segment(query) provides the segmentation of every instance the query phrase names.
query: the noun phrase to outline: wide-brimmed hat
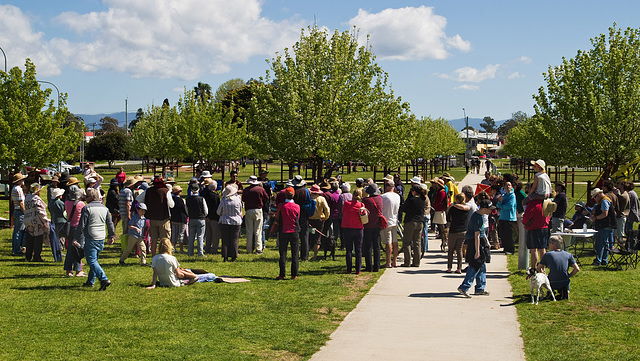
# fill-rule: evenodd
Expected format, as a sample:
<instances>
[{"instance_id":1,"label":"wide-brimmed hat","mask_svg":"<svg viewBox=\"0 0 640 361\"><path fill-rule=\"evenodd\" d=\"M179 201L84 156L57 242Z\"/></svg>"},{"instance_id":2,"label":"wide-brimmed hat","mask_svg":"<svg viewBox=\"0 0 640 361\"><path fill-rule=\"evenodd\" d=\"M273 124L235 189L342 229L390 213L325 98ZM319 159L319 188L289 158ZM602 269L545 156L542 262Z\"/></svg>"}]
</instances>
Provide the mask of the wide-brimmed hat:
<instances>
[{"instance_id":1,"label":"wide-brimmed hat","mask_svg":"<svg viewBox=\"0 0 640 361\"><path fill-rule=\"evenodd\" d=\"M324 181L320 183L319 187L323 190L329 190L331 187L329 183L325 180Z\"/></svg>"},{"instance_id":2,"label":"wide-brimmed hat","mask_svg":"<svg viewBox=\"0 0 640 361\"><path fill-rule=\"evenodd\" d=\"M584 209L586 209L586 204L582 201L577 202L574 206L578 206Z\"/></svg>"},{"instance_id":3,"label":"wide-brimmed hat","mask_svg":"<svg viewBox=\"0 0 640 361\"><path fill-rule=\"evenodd\" d=\"M206 170L202 172L201 175L202 178L212 178L212 176L210 172L211 171Z\"/></svg>"},{"instance_id":4,"label":"wide-brimmed hat","mask_svg":"<svg viewBox=\"0 0 640 361\"><path fill-rule=\"evenodd\" d=\"M42 186L40 184L36 183L32 183L30 186L30 193L34 194L38 192L42 189Z\"/></svg>"},{"instance_id":5,"label":"wide-brimmed hat","mask_svg":"<svg viewBox=\"0 0 640 361\"><path fill-rule=\"evenodd\" d=\"M445 174L440 177L440 179L444 180L446 182L451 181L453 180L451 176Z\"/></svg>"},{"instance_id":6,"label":"wide-brimmed hat","mask_svg":"<svg viewBox=\"0 0 640 361\"><path fill-rule=\"evenodd\" d=\"M202 183L203 185L207 186L213 182L212 178L205 178ZM198 183L194 183L192 184L196 184Z\"/></svg>"},{"instance_id":7,"label":"wide-brimmed hat","mask_svg":"<svg viewBox=\"0 0 640 361\"><path fill-rule=\"evenodd\" d=\"M59 177L56 175L54 175L51 180L51 182L59 182Z\"/></svg>"},{"instance_id":8,"label":"wide-brimmed hat","mask_svg":"<svg viewBox=\"0 0 640 361\"><path fill-rule=\"evenodd\" d=\"M136 183L146 182L145 181L145 177L144 177L140 175L136 175L135 177L134 175L134 179Z\"/></svg>"},{"instance_id":9,"label":"wide-brimmed hat","mask_svg":"<svg viewBox=\"0 0 640 361\"><path fill-rule=\"evenodd\" d=\"M478 208L481 209L490 209L492 210L497 208L495 207L489 199L482 199L478 204Z\"/></svg>"},{"instance_id":10,"label":"wide-brimmed hat","mask_svg":"<svg viewBox=\"0 0 640 361\"><path fill-rule=\"evenodd\" d=\"M233 195L237 193L238 189L237 185L233 184L229 184L224 188L222 196L229 196Z\"/></svg>"},{"instance_id":11,"label":"wide-brimmed hat","mask_svg":"<svg viewBox=\"0 0 640 361\"><path fill-rule=\"evenodd\" d=\"M357 187L361 187L364 183L364 179L362 178L356 178L356 185Z\"/></svg>"},{"instance_id":12,"label":"wide-brimmed hat","mask_svg":"<svg viewBox=\"0 0 640 361\"><path fill-rule=\"evenodd\" d=\"M123 184L123 186L128 188L129 187L135 183L135 178L133 176L128 176Z\"/></svg>"},{"instance_id":13,"label":"wide-brimmed hat","mask_svg":"<svg viewBox=\"0 0 640 361\"><path fill-rule=\"evenodd\" d=\"M172 193L178 193L182 191L182 190L181 186L177 185L174 185L172 188Z\"/></svg>"},{"instance_id":14,"label":"wide-brimmed hat","mask_svg":"<svg viewBox=\"0 0 640 361\"><path fill-rule=\"evenodd\" d=\"M266 174L270 173L269 172L269 171L265 169L261 169L259 172L259 175Z\"/></svg>"},{"instance_id":15,"label":"wide-brimmed hat","mask_svg":"<svg viewBox=\"0 0 640 361\"><path fill-rule=\"evenodd\" d=\"M365 192L371 196L375 196L380 195L380 191L378 186L374 183L369 185L365 188Z\"/></svg>"},{"instance_id":16,"label":"wide-brimmed hat","mask_svg":"<svg viewBox=\"0 0 640 361\"><path fill-rule=\"evenodd\" d=\"M305 185L306 185L306 181L303 179L301 175L296 175L292 180L292 185L295 187L301 187Z\"/></svg>"},{"instance_id":17,"label":"wide-brimmed hat","mask_svg":"<svg viewBox=\"0 0 640 361\"><path fill-rule=\"evenodd\" d=\"M417 184L421 184L422 182L421 178L418 176L413 176L415 177L411 178L410 182L413 183Z\"/></svg>"},{"instance_id":18,"label":"wide-brimmed hat","mask_svg":"<svg viewBox=\"0 0 640 361\"><path fill-rule=\"evenodd\" d=\"M50 192L52 192L52 196L54 199L58 197L63 195L65 192L65 190L61 188L55 188Z\"/></svg>"},{"instance_id":19,"label":"wide-brimmed hat","mask_svg":"<svg viewBox=\"0 0 640 361\"><path fill-rule=\"evenodd\" d=\"M168 177L165 182L167 184L175 184L175 180L174 177Z\"/></svg>"},{"instance_id":20,"label":"wide-brimmed hat","mask_svg":"<svg viewBox=\"0 0 640 361\"><path fill-rule=\"evenodd\" d=\"M137 209L146 210L147 210L147 207L145 203L138 203L137 205Z\"/></svg>"},{"instance_id":21,"label":"wide-brimmed hat","mask_svg":"<svg viewBox=\"0 0 640 361\"><path fill-rule=\"evenodd\" d=\"M12 179L12 183L16 183L25 178L27 177L22 174L23 173L17 173L13 175Z\"/></svg>"},{"instance_id":22,"label":"wide-brimmed hat","mask_svg":"<svg viewBox=\"0 0 640 361\"><path fill-rule=\"evenodd\" d=\"M562 181L559 181L555 182L556 187L557 186L561 186L563 188L561 189L566 189L566 186L564 182Z\"/></svg>"},{"instance_id":23,"label":"wide-brimmed hat","mask_svg":"<svg viewBox=\"0 0 640 361\"><path fill-rule=\"evenodd\" d=\"M114 179L111 179L110 184L110 186L115 186L119 185L119 183L117 179L116 178L112 178Z\"/></svg>"},{"instance_id":24,"label":"wide-brimmed hat","mask_svg":"<svg viewBox=\"0 0 640 361\"><path fill-rule=\"evenodd\" d=\"M323 194L323 192L320 187L319 185L315 184L310 188L309 192L315 194Z\"/></svg>"},{"instance_id":25,"label":"wide-brimmed hat","mask_svg":"<svg viewBox=\"0 0 640 361\"><path fill-rule=\"evenodd\" d=\"M531 163L533 165L537 165L543 169L547 168L546 167L546 164L544 160L540 159L539 159L535 161L532 160Z\"/></svg>"},{"instance_id":26,"label":"wide-brimmed hat","mask_svg":"<svg viewBox=\"0 0 640 361\"><path fill-rule=\"evenodd\" d=\"M344 193L349 193L351 188L349 183L347 182L346 182L341 185L341 189L342 189Z\"/></svg>"},{"instance_id":27,"label":"wide-brimmed hat","mask_svg":"<svg viewBox=\"0 0 640 361\"><path fill-rule=\"evenodd\" d=\"M604 193L602 192L604 191L599 188L594 188L591 192L591 194L590 194L592 198L596 198L594 197L600 193Z\"/></svg>"},{"instance_id":28,"label":"wide-brimmed hat","mask_svg":"<svg viewBox=\"0 0 640 361\"><path fill-rule=\"evenodd\" d=\"M67 187L68 186L75 184L78 184L79 180L75 177L70 177L67 183Z\"/></svg>"},{"instance_id":29,"label":"wide-brimmed hat","mask_svg":"<svg viewBox=\"0 0 640 361\"><path fill-rule=\"evenodd\" d=\"M289 179L285 184L286 187L291 187L295 186L293 184L293 179Z\"/></svg>"},{"instance_id":30,"label":"wide-brimmed hat","mask_svg":"<svg viewBox=\"0 0 640 361\"><path fill-rule=\"evenodd\" d=\"M389 174L387 174L383 179L384 182L388 182L394 184L395 184L395 181L393 176Z\"/></svg>"},{"instance_id":31,"label":"wide-brimmed hat","mask_svg":"<svg viewBox=\"0 0 640 361\"><path fill-rule=\"evenodd\" d=\"M435 178L430 181L430 182L434 184L436 184L442 187L444 187L444 185L445 185L443 180L439 178Z\"/></svg>"},{"instance_id":32,"label":"wide-brimmed hat","mask_svg":"<svg viewBox=\"0 0 640 361\"><path fill-rule=\"evenodd\" d=\"M251 185L255 185L259 184L258 178L254 175L251 175L247 180L246 182Z\"/></svg>"},{"instance_id":33,"label":"wide-brimmed hat","mask_svg":"<svg viewBox=\"0 0 640 361\"><path fill-rule=\"evenodd\" d=\"M192 195L195 195L199 193L200 192L200 188L198 184L191 184L189 187L189 189Z\"/></svg>"}]
</instances>

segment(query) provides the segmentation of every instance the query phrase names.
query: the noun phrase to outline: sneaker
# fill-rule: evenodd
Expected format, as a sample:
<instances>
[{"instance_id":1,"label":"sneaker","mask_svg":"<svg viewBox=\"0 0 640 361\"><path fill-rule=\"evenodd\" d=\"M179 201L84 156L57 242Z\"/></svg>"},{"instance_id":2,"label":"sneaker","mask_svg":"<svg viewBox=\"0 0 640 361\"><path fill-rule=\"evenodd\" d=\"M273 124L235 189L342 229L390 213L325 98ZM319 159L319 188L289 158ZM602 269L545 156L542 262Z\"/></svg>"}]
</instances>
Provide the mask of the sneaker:
<instances>
[{"instance_id":1,"label":"sneaker","mask_svg":"<svg viewBox=\"0 0 640 361\"><path fill-rule=\"evenodd\" d=\"M140 265L143 267L151 267L151 264L145 263Z\"/></svg>"},{"instance_id":2,"label":"sneaker","mask_svg":"<svg viewBox=\"0 0 640 361\"><path fill-rule=\"evenodd\" d=\"M290 279L294 280L298 279L298 276L295 276Z\"/></svg>"},{"instance_id":3,"label":"sneaker","mask_svg":"<svg viewBox=\"0 0 640 361\"><path fill-rule=\"evenodd\" d=\"M256 255L262 255L263 253L263 251L256 251Z\"/></svg>"},{"instance_id":4,"label":"sneaker","mask_svg":"<svg viewBox=\"0 0 640 361\"><path fill-rule=\"evenodd\" d=\"M477 291L473 294L476 295L483 295L487 296L491 294L489 292L485 290L480 290L482 291Z\"/></svg>"},{"instance_id":5,"label":"sneaker","mask_svg":"<svg viewBox=\"0 0 640 361\"><path fill-rule=\"evenodd\" d=\"M283 280L286 278L282 276L278 276L277 275L276 280Z\"/></svg>"},{"instance_id":6,"label":"sneaker","mask_svg":"<svg viewBox=\"0 0 640 361\"><path fill-rule=\"evenodd\" d=\"M89 282L88 280L87 282L83 283L82 286L83 287L94 287L94 284Z\"/></svg>"},{"instance_id":7,"label":"sneaker","mask_svg":"<svg viewBox=\"0 0 640 361\"><path fill-rule=\"evenodd\" d=\"M100 286L99 291L103 291L106 290L107 287L111 285L111 281L107 279L107 280L102 281L100 282Z\"/></svg>"},{"instance_id":8,"label":"sneaker","mask_svg":"<svg viewBox=\"0 0 640 361\"><path fill-rule=\"evenodd\" d=\"M456 290L466 298L471 298L471 294L470 296L467 291L465 291L460 288L459 288Z\"/></svg>"}]
</instances>

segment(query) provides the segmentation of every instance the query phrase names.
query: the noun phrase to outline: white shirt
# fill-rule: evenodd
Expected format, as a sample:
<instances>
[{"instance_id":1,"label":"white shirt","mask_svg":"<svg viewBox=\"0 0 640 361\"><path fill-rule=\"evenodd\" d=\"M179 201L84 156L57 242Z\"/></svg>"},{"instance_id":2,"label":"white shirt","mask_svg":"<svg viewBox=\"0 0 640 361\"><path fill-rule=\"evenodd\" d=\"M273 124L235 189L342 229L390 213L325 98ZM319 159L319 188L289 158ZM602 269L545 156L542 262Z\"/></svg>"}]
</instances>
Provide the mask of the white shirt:
<instances>
[{"instance_id":1,"label":"white shirt","mask_svg":"<svg viewBox=\"0 0 640 361\"><path fill-rule=\"evenodd\" d=\"M381 195L383 203L382 213L385 217L387 219L388 227L397 226L398 214L401 198L400 200L400 195L394 192L387 192Z\"/></svg>"},{"instance_id":2,"label":"white shirt","mask_svg":"<svg viewBox=\"0 0 640 361\"><path fill-rule=\"evenodd\" d=\"M152 266L156 272L158 277L158 280L161 286L177 287L181 286L181 282L179 280L176 275L176 270L180 267L179 263L175 257L171 255L167 254L158 254L152 258Z\"/></svg>"}]
</instances>

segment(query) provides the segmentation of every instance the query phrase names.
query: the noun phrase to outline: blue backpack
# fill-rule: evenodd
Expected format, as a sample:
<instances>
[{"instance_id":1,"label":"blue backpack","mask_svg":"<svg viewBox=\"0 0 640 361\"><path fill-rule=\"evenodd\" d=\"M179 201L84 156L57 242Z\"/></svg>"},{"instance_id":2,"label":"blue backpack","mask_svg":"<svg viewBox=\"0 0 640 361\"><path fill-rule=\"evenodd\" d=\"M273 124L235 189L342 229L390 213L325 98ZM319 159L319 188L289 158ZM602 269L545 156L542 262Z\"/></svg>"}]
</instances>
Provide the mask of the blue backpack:
<instances>
[{"instance_id":1,"label":"blue backpack","mask_svg":"<svg viewBox=\"0 0 640 361\"><path fill-rule=\"evenodd\" d=\"M312 200L309 190L305 187L306 195L306 199L303 204L302 203L301 209L305 211L308 217L312 217L316 210L316 202L313 198Z\"/></svg>"}]
</instances>

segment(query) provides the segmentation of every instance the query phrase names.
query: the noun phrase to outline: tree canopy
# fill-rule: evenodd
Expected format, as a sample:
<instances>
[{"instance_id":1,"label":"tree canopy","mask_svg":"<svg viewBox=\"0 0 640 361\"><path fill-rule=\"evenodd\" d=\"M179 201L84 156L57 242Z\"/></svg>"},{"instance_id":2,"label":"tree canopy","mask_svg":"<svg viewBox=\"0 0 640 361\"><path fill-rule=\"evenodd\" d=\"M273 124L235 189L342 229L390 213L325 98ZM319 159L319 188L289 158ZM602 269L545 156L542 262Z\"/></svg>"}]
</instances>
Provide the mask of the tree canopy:
<instances>
[{"instance_id":1,"label":"tree canopy","mask_svg":"<svg viewBox=\"0 0 640 361\"><path fill-rule=\"evenodd\" d=\"M129 158L129 151L127 141L127 136L122 132L110 132L95 137L90 140L85 149L86 155L86 159L90 161L107 160L110 168L114 160L125 159Z\"/></svg>"},{"instance_id":2,"label":"tree canopy","mask_svg":"<svg viewBox=\"0 0 640 361\"><path fill-rule=\"evenodd\" d=\"M253 100L248 124L252 137L252 145L258 153L271 155L275 158L290 162L311 159L315 160L314 177L321 178L322 161L329 159L338 162L360 159L371 164L396 165L409 159L408 150L411 140L405 133L411 129L411 117L408 104L395 97L388 84L388 76L376 62L370 47L358 46L356 30L330 33L315 26L302 31L300 40L269 61L270 68L260 82L253 83Z\"/></svg>"},{"instance_id":3,"label":"tree canopy","mask_svg":"<svg viewBox=\"0 0 640 361\"><path fill-rule=\"evenodd\" d=\"M635 158L640 148L640 139L637 135L640 130L640 29L627 28L624 32L614 25L609 30L608 36L603 34L591 39L592 49L578 52L574 58L568 59L564 58L561 65L549 67L549 71L543 74L546 85L539 88L538 93L533 96L535 100L535 115L510 131L507 138L507 149L511 154L533 158L546 158L550 164L562 164L608 166L614 171L621 165Z\"/></svg>"},{"instance_id":4,"label":"tree canopy","mask_svg":"<svg viewBox=\"0 0 640 361\"><path fill-rule=\"evenodd\" d=\"M494 133L497 131L496 126L495 120L491 117L486 115L483 119L483 121L480 125L481 129L482 127L486 133Z\"/></svg>"},{"instance_id":5,"label":"tree canopy","mask_svg":"<svg viewBox=\"0 0 640 361\"><path fill-rule=\"evenodd\" d=\"M0 71L0 150L0 167L16 170L21 169L26 161L30 166L41 167L63 160L72 158L74 153L82 138L82 133L77 132L76 124L67 120L68 111L66 107L67 94L61 94L56 108L53 100L49 99L52 89L41 89L36 77L36 68L30 59L26 59L24 72L18 67L11 68L8 73Z\"/></svg>"}]
</instances>

